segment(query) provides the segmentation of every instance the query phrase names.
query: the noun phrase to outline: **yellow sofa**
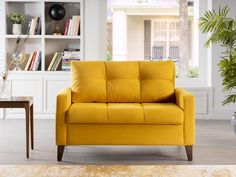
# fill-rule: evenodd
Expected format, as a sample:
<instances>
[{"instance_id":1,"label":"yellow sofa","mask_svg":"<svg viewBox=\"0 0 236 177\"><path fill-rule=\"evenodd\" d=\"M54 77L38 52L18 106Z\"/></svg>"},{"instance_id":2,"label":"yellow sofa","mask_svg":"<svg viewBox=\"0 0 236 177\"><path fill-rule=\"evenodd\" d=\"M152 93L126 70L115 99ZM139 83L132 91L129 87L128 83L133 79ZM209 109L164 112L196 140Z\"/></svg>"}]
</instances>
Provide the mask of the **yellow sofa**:
<instances>
[{"instance_id":1,"label":"yellow sofa","mask_svg":"<svg viewBox=\"0 0 236 177\"><path fill-rule=\"evenodd\" d=\"M56 113L56 143L58 148L57 157L61 162L65 146L74 145L164 145L185 146L188 160L192 161L192 146L195 140L194 101L193 95L183 89L175 88L175 70L174 63L170 61L153 62L149 61L134 61L114 62L92 61L85 62L71 61L72 79L72 84L71 88L67 88L58 94L57 98Z\"/></svg>"}]
</instances>

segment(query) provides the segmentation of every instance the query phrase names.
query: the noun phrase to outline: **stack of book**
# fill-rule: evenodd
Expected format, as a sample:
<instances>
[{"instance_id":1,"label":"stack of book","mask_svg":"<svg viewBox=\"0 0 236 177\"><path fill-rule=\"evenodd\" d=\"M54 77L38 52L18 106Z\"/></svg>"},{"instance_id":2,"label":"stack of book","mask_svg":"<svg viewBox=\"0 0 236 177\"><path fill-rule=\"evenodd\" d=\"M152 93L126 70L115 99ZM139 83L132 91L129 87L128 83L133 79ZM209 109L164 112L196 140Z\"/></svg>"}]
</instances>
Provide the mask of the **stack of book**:
<instances>
[{"instance_id":1,"label":"stack of book","mask_svg":"<svg viewBox=\"0 0 236 177\"><path fill-rule=\"evenodd\" d=\"M63 52L55 52L52 58L47 70L50 71L57 71L61 62L63 54Z\"/></svg>"},{"instance_id":2,"label":"stack of book","mask_svg":"<svg viewBox=\"0 0 236 177\"><path fill-rule=\"evenodd\" d=\"M62 61L62 71L70 71L70 64L71 60L76 60L80 61L81 58L80 51L79 49L65 49L63 54Z\"/></svg>"},{"instance_id":3,"label":"stack of book","mask_svg":"<svg viewBox=\"0 0 236 177\"><path fill-rule=\"evenodd\" d=\"M36 52L31 52L31 53L25 66L24 70L27 71L37 71L41 69L41 52L39 51L34 51Z\"/></svg>"},{"instance_id":4,"label":"stack of book","mask_svg":"<svg viewBox=\"0 0 236 177\"><path fill-rule=\"evenodd\" d=\"M81 16L72 16L72 19L67 19L66 22L65 28L64 35L73 35L71 36L79 35L80 18L80 17Z\"/></svg>"},{"instance_id":5,"label":"stack of book","mask_svg":"<svg viewBox=\"0 0 236 177\"><path fill-rule=\"evenodd\" d=\"M41 22L40 17L36 17L32 18L29 22L27 32L27 33L31 35L37 35L41 34Z\"/></svg>"}]
</instances>

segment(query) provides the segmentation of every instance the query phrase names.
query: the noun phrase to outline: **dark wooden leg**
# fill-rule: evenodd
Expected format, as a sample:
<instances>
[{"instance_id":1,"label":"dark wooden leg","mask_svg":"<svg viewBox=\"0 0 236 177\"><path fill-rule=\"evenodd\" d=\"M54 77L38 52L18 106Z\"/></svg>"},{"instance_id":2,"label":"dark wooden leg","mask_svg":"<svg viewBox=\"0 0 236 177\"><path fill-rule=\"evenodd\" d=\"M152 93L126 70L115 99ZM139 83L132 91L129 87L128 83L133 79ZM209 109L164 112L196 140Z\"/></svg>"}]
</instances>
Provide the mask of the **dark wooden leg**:
<instances>
[{"instance_id":1,"label":"dark wooden leg","mask_svg":"<svg viewBox=\"0 0 236 177\"><path fill-rule=\"evenodd\" d=\"M185 146L186 152L188 159L188 161L192 161L193 157L193 147L191 146Z\"/></svg>"},{"instance_id":2,"label":"dark wooden leg","mask_svg":"<svg viewBox=\"0 0 236 177\"><path fill-rule=\"evenodd\" d=\"M33 109L33 103L30 107L30 124L31 130L30 128L31 132L31 148L33 151L34 147L34 119L33 114L34 116Z\"/></svg>"},{"instance_id":3,"label":"dark wooden leg","mask_svg":"<svg viewBox=\"0 0 236 177\"><path fill-rule=\"evenodd\" d=\"M65 146L61 145L60 145L58 146L57 147L57 161L62 161L63 154Z\"/></svg>"},{"instance_id":4,"label":"dark wooden leg","mask_svg":"<svg viewBox=\"0 0 236 177\"><path fill-rule=\"evenodd\" d=\"M29 116L30 112L28 103L25 107L26 121L26 158L29 158Z\"/></svg>"},{"instance_id":5,"label":"dark wooden leg","mask_svg":"<svg viewBox=\"0 0 236 177\"><path fill-rule=\"evenodd\" d=\"M3 119L7 118L6 117L7 109L5 108L3 108Z\"/></svg>"}]
</instances>

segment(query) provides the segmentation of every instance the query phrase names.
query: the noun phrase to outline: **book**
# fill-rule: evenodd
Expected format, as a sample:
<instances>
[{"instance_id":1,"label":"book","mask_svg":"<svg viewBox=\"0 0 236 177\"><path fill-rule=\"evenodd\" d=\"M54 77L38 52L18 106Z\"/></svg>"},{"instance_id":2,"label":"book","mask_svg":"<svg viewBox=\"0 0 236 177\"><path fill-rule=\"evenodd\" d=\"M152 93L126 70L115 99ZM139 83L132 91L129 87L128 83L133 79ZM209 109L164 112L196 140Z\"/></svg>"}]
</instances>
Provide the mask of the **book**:
<instances>
[{"instance_id":1,"label":"book","mask_svg":"<svg viewBox=\"0 0 236 177\"><path fill-rule=\"evenodd\" d=\"M80 59L72 59L62 58L62 71L70 71L71 70L70 65L71 61L73 60L80 61Z\"/></svg>"},{"instance_id":2,"label":"book","mask_svg":"<svg viewBox=\"0 0 236 177\"><path fill-rule=\"evenodd\" d=\"M32 35L33 33L34 19L31 19L30 22L30 29L29 34Z\"/></svg>"},{"instance_id":3,"label":"book","mask_svg":"<svg viewBox=\"0 0 236 177\"><path fill-rule=\"evenodd\" d=\"M35 33L37 22L37 17L34 17L33 19L34 21L33 26L33 30L32 34L34 35Z\"/></svg>"},{"instance_id":4,"label":"book","mask_svg":"<svg viewBox=\"0 0 236 177\"><path fill-rule=\"evenodd\" d=\"M62 71L70 71L70 64L72 60L75 60L80 61L81 55L80 50L78 49L64 49L63 55L62 58Z\"/></svg>"},{"instance_id":5,"label":"book","mask_svg":"<svg viewBox=\"0 0 236 177\"><path fill-rule=\"evenodd\" d=\"M80 59L81 54L80 53L79 51L64 51L63 58L69 59L73 59L71 58L76 59Z\"/></svg>"},{"instance_id":6,"label":"book","mask_svg":"<svg viewBox=\"0 0 236 177\"><path fill-rule=\"evenodd\" d=\"M27 30L26 34L30 34L31 24L32 21L30 20L28 24Z\"/></svg>"},{"instance_id":7,"label":"book","mask_svg":"<svg viewBox=\"0 0 236 177\"><path fill-rule=\"evenodd\" d=\"M27 71L28 71L30 65L34 54L34 52L31 52L31 53L25 66L24 70Z\"/></svg>"},{"instance_id":8,"label":"book","mask_svg":"<svg viewBox=\"0 0 236 177\"><path fill-rule=\"evenodd\" d=\"M37 32L37 35L39 35L41 34L41 22L39 18L39 24L37 30L36 34Z\"/></svg>"},{"instance_id":9,"label":"book","mask_svg":"<svg viewBox=\"0 0 236 177\"><path fill-rule=\"evenodd\" d=\"M75 28L76 32L75 30L75 35L79 35L80 21L80 16L77 16L77 17L76 30Z\"/></svg>"},{"instance_id":10,"label":"book","mask_svg":"<svg viewBox=\"0 0 236 177\"><path fill-rule=\"evenodd\" d=\"M65 35L69 34L68 33L69 23L70 19L67 19L66 22L64 34Z\"/></svg>"},{"instance_id":11,"label":"book","mask_svg":"<svg viewBox=\"0 0 236 177\"><path fill-rule=\"evenodd\" d=\"M41 52L39 52L41 51L37 52L34 64L32 69L33 71L37 71L38 70L41 59Z\"/></svg>"},{"instance_id":12,"label":"book","mask_svg":"<svg viewBox=\"0 0 236 177\"><path fill-rule=\"evenodd\" d=\"M67 19L66 22L65 26L64 35L73 35L71 36L79 35L80 20L80 16L76 15L73 15L71 19Z\"/></svg>"},{"instance_id":13,"label":"book","mask_svg":"<svg viewBox=\"0 0 236 177\"><path fill-rule=\"evenodd\" d=\"M56 71L61 61L63 52L59 52L57 56L56 60L53 65L52 70L52 71Z\"/></svg>"},{"instance_id":14,"label":"book","mask_svg":"<svg viewBox=\"0 0 236 177\"><path fill-rule=\"evenodd\" d=\"M72 19L70 19L69 22L68 34L66 35L71 35L72 25Z\"/></svg>"},{"instance_id":15,"label":"book","mask_svg":"<svg viewBox=\"0 0 236 177\"><path fill-rule=\"evenodd\" d=\"M76 31L76 30L77 16L72 16L73 26L72 30L72 34L70 35L75 35Z\"/></svg>"},{"instance_id":16,"label":"book","mask_svg":"<svg viewBox=\"0 0 236 177\"><path fill-rule=\"evenodd\" d=\"M34 52L30 66L28 69L30 71L32 71L36 57L37 52Z\"/></svg>"},{"instance_id":17,"label":"book","mask_svg":"<svg viewBox=\"0 0 236 177\"><path fill-rule=\"evenodd\" d=\"M47 71L51 71L52 69L52 67L57 57L58 53L59 52L55 52L52 59L51 60L51 61L48 67Z\"/></svg>"},{"instance_id":18,"label":"book","mask_svg":"<svg viewBox=\"0 0 236 177\"><path fill-rule=\"evenodd\" d=\"M36 34L37 32L38 27L39 29L40 21L40 17L35 17L30 20L31 22L30 23L30 27L29 34L32 35Z\"/></svg>"},{"instance_id":19,"label":"book","mask_svg":"<svg viewBox=\"0 0 236 177\"><path fill-rule=\"evenodd\" d=\"M36 17L37 19L37 20L34 33L35 34L37 35L38 34L38 30L40 25L40 17Z\"/></svg>"}]
</instances>

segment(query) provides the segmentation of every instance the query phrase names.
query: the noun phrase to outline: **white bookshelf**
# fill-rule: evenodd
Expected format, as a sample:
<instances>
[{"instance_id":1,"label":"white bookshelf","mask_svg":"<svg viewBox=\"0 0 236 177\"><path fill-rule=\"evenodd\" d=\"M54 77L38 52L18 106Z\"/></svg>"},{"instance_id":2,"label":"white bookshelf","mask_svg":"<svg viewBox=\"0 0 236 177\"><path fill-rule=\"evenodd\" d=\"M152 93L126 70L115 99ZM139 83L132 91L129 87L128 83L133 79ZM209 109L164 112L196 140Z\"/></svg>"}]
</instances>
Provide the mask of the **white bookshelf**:
<instances>
[{"instance_id":1,"label":"white bookshelf","mask_svg":"<svg viewBox=\"0 0 236 177\"><path fill-rule=\"evenodd\" d=\"M11 57L18 35L11 34L12 26L13 25L8 22L7 15L12 12L19 12L26 15L26 21L22 26L23 28L21 38L27 38L26 32L29 20L33 17L36 16L41 18L41 35L30 35L26 43L23 48L24 53L30 53L34 51L42 51L41 71L9 71L9 78L11 90L10 91L12 96L33 96L35 105L35 117L46 118L54 117L55 111L55 102L57 93L62 90L62 89L71 85L71 73L67 71L47 71L47 68L55 51L62 51L66 48L79 48L81 53L81 61L84 57L84 0L7 0L2 0L5 2L0 2L3 7L1 12L4 17L3 23L5 24L4 34L1 36L4 40L4 53L3 55L5 59ZM54 22L49 19L47 10L53 3L58 3L63 4L66 10L66 17L61 21L62 27L61 29L64 34L64 26L67 18L72 18L72 15L80 15L80 35L74 36L56 35L52 35L52 33ZM7 118L23 117L23 111L14 109L16 110L8 110Z\"/></svg>"},{"instance_id":2,"label":"white bookshelf","mask_svg":"<svg viewBox=\"0 0 236 177\"><path fill-rule=\"evenodd\" d=\"M30 35L28 40L23 48L24 53L30 53L34 51L42 51L41 72L47 71L48 63L50 63L53 54L57 51L62 51L66 48L73 48L80 49L81 54L81 58L83 61L83 28L84 30L83 23L83 0L28 0L5 0L5 22L6 26L5 33L5 58L10 58L13 50L12 46L14 46L15 42L18 37L18 35L11 34L12 28L12 24L8 20L7 15L12 12L19 12L25 15L26 19L22 26L22 35L20 35L21 38L25 38L27 37L26 33L29 21L31 19L36 16L41 18L41 35ZM74 15L80 15L80 34L75 36L63 35L54 35L52 34L55 22L51 20L48 14L48 9L55 3L61 4L65 7L66 11L66 15L63 20L60 21L62 34L64 32L66 19L70 18ZM24 66L21 67L24 68Z\"/></svg>"}]
</instances>

